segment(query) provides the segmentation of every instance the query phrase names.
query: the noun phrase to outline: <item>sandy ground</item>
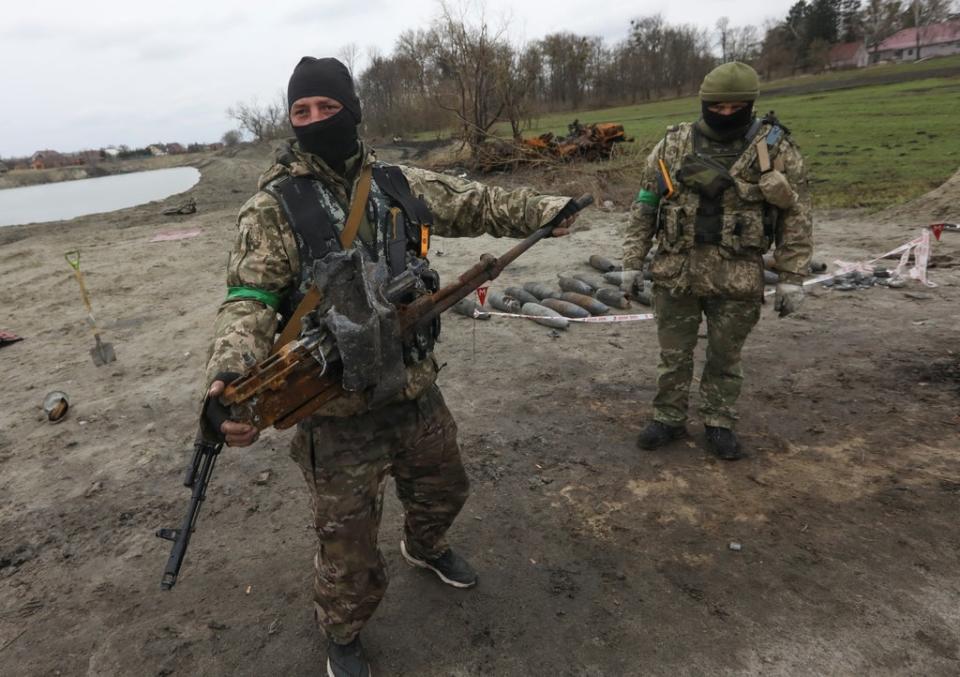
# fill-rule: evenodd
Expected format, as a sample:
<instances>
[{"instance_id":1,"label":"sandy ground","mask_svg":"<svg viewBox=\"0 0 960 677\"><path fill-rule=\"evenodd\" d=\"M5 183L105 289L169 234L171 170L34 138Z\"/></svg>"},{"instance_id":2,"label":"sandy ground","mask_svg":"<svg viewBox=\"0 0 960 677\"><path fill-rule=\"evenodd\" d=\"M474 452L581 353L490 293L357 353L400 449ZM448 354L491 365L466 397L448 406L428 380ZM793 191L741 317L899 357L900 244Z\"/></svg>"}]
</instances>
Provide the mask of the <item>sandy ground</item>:
<instances>
[{"instance_id":1,"label":"sandy ground","mask_svg":"<svg viewBox=\"0 0 960 677\"><path fill-rule=\"evenodd\" d=\"M559 336L526 321L445 319L441 386L456 417L473 493L450 537L480 570L482 583L471 592L454 591L404 564L397 550L401 515L391 487L381 534L393 583L364 636L378 675L431 676L504 675L955 675L960 673L960 464L957 457L960 396L958 234L948 233L937 247L936 288L813 293L800 314L780 321L769 306L746 348L741 433L751 456L734 464L707 456L695 413L691 440L651 454L633 446L654 395L657 349L653 323L575 327ZM179 522L190 492L179 484L192 438L198 385L216 308L224 294L223 267L236 213L265 161L250 150L201 162L202 180L191 192L200 211L184 218L158 215L184 197L62 223L0 229L0 327L26 337L0 353L0 675L319 675L325 652L312 620L310 584L315 541L300 473L286 455L288 433L269 432L252 449L224 451L177 588L161 593L159 579L169 548L153 531ZM936 213L956 219L959 188L878 218L844 212L818 215L817 259L864 258L907 240ZM581 218L586 230L536 246L505 273L498 286L531 280L550 281L559 270L582 269L591 252L617 257L626 214L593 209ZM109 366L94 368L76 283L61 255L79 246L97 316L119 359ZM513 242L483 238L434 241L435 264L448 280L482 254L504 252ZM74 402L66 421L50 425L39 410L45 392L64 389ZM158 230L201 228L202 236L181 241L149 243Z\"/></svg>"}]
</instances>

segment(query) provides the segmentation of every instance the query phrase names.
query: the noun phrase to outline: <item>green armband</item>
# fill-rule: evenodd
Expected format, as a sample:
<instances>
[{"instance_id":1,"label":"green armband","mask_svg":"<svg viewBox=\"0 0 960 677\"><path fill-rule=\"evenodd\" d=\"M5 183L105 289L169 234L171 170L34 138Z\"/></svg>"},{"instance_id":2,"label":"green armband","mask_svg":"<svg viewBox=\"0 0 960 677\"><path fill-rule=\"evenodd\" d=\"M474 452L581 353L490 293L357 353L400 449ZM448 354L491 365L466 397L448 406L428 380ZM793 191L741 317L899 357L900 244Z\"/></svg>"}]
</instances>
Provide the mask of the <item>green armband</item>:
<instances>
[{"instance_id":1,"label":"green armband","mask_svg":"<svg viewBox=\"0 0 960 677\"><path fill-rule=\"evenodd\" d=\"M649 205L654 207L658 206L660 199L658 195L650 191L643 189L638 192L635 202Z\"/></svg>"},{"instance_id":2,"label":"green armband","mask_svg":"<svg viewBox=\"0 0 960 677\"><path fill-rule=\"evenodd\" d=\"M226 299L227 301L236 300L254 300L260 302L274 310L280 306L281 296L261 289L246 287L229 287Z\"/></svg>"}]
</instances>

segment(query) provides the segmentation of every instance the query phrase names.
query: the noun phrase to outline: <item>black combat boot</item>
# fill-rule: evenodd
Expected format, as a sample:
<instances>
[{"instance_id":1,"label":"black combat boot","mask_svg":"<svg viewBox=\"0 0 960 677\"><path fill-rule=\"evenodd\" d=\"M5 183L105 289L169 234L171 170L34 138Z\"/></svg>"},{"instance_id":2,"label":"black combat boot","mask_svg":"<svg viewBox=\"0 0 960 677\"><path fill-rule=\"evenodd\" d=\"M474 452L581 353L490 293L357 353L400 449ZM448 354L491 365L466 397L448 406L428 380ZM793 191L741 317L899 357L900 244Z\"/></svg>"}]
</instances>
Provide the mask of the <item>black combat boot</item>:
<instances>
[{"instance_id":1,"label":"black combat boot","mask_svg":"<svg viewBox=\"0 0 960 677\"><path fill-rule=\"evenodd\" d=\"M372 677L372 672L365 656L359 637L355 637L349 644L342 645L330 640L328 646L327 677Z\"/></svg>"},{"instance_id":2,"label":"black combat boot","mask_svg":"<svg viewBox=\"0 0 960 677\"><path fill-rule=\"evenodd\" d=\"M408 563L414 566L428 569L434 572L444 583L457 588L469 588L475 586L479 577L469 563L449 548L441 555L431 558L419 558L412 555L408 551L404 540L401 540L400 546L401 554Z\"/></svg>"},{"instance_id":3,"label":"black combat boot","mask_svg":"<svg viewBox=\"0 0 960 677\"><path fill-rule=\"evenodd\" d=\"M705 435L708 449L721 459L728 460L737 460L743 457L741 446L734 432L730 429L721 427L705 426Z\"/></svg>"},{"instance_id":4,"label":"black combat boot","mask_svg":"<svg viewBox=\"0 0 960 677\"><path fill-rule=\"evenodd\" d=\"M645 427L638 437L637 444L640 448L647 450L653 450L663 446L672 441L685 437L687 433L685 426L672 426L660 421L654 420Z\"/></svg>"}]
</instances>

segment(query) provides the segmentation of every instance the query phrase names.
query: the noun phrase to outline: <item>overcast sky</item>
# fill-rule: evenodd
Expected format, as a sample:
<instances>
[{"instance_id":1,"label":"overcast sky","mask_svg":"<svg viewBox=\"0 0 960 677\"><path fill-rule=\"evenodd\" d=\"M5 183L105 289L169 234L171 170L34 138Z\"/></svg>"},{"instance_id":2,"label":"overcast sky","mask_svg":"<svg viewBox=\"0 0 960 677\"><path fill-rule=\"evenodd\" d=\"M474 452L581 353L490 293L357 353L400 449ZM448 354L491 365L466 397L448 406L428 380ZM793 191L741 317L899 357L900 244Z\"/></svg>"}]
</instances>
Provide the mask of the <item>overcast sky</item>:
<instances>
[{"instance_id":1,"label":"overcast sky","mask_svg":"<svg viewBox=\"0 0 960 677\"><path fill-rule=\"evenodd\" d=\"M224 112L232 103L257 97L268 100L284 87L294 65L302 55L330 56L352 42L365 53L370 46L388 54L403 30L426 27L438 11L437 0L386 1L278 0L254 4L228 0L169 0L147 3L124 0L35 0L31 2L3 2L0 23L0 157L20 156L48 148L65 151L124 144L134 147L154 142L215 142L233 125ZM574 0L487 0L485 12L492 24L509 18L509 32L514 42L529 41L557 31L602 36L610 45L626 37L631 18L660 12L669 23L690 23L712 28L719 17L728 16L733 25L762 25L766 19L782 17L794 0L637 0L626 13L621 3Z\"/></svg>"}]
</instances>

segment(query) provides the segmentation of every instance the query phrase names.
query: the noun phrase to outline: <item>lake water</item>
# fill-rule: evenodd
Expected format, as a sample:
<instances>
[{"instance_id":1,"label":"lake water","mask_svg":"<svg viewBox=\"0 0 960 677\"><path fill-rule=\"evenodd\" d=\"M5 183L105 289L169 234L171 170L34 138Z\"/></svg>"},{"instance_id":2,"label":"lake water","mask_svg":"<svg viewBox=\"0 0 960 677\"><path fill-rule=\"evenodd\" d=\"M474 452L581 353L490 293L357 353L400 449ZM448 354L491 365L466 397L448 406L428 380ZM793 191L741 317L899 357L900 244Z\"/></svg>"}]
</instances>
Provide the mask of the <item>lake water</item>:
<instances>
[{"instance_id":1,"label":"lake water","mask_svg":"<svg viewBox=\"0 0 960 677\"><path fill-rule=\"evenodd\" d=\"M87 179L77 180L0 190L0 226L63 220L89 214L108 212L157 200L185 191L195 185L200 177L200 172L194 167L177 167Z\"/></svg>"}]
</instances>

